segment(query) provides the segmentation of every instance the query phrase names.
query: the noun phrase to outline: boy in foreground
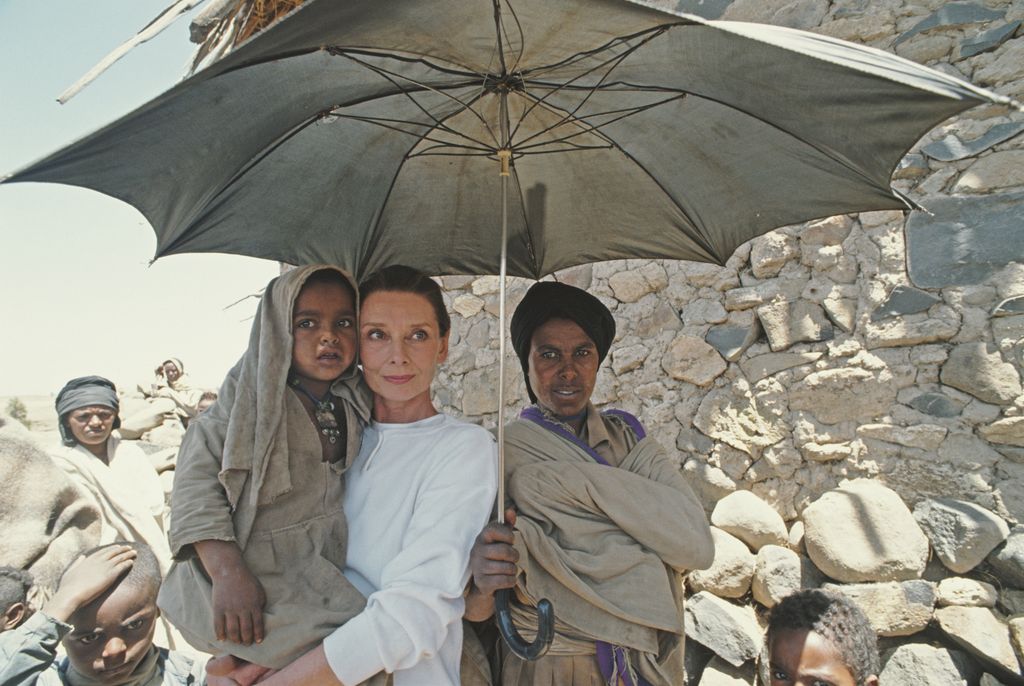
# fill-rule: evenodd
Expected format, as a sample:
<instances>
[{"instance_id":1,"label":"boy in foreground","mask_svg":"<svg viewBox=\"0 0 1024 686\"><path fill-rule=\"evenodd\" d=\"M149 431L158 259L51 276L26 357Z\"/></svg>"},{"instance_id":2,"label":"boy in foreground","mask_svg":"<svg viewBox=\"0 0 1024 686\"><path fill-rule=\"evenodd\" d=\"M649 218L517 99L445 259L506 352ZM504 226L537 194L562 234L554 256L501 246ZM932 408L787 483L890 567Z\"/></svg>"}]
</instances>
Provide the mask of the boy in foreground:
<instances>
[{"instance_id":1,"label":"boy in foreground","mask_svg":"<svg viewBox=\"0 0 1024 686\"><path fill-rule=\"evenodd\" d=\"M65 571L53 596L40 610L15 629L0 634L0 684L7 686L182 686L204 684L203 666L185 655L153 646L153 635L159 613L155 602L161 579L157 561L151 550L142 543L114 543L91 550L80 557ZM62 642L68 657L57 660L58 642Z\"/></svg>"},{"instance_id":2,"label":"boy in foreground","mask_svg":"<svg viewBox=\"0 0 1024 686\"><path fill-rule=\"evenodd\" d=\"M785 598L773 608L766 637L768 653L767 665L762 665L761 681L764 686L878 686L880 668L876 635L863 611L851 601L843 596L814 589L796 592Z\"/></svg>"}]
</instances>

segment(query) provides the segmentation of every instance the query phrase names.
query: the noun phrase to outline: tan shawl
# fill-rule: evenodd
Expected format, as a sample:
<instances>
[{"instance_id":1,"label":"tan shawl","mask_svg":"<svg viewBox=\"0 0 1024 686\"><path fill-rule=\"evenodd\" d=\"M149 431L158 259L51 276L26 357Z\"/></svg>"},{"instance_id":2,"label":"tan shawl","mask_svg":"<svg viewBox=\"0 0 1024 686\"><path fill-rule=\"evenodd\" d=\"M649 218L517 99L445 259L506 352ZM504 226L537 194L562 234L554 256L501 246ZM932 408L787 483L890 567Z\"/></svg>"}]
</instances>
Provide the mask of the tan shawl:
<instances>
[{"instance_id":1,"label":"tan shawl","mask_svg":"<svg viewBox=\"0 0 1024 686\"><path fill-rule=\"evenodd\" d=\"M0 481L3 485L0 495L0 564L27 570L32 573L43 601L56 589L62 571L82 552L98 544L101 527L100 514L93 500L79 490L18 421L0 413Z\"/></svg>"},{"instance_id":2,"label":"tan shawl","mask_svg":"<svg viewBox=\"0 0 1024 686\"><path fill-rule=\"evenodd\" d=\"M533 602L545 596L552 601L560 624L571 628L574 635L639 651L633 667L654 685L682 683L683 610L680 571L707 566L713 553L706 517L694 493L660 445L650 437L640 440L615 469L598 463L580 447L533 422L522 420L511 423L506 430L506 475L510 496L518 509L517 542L522 572L518 592Z\"/></svg>"},{"instance_id":3,"label":"tan shawl","mask_svg":"<svg viewBox=\"0 0 1024 686\"><path fill-rule=\"evenodd\" d=\"M284 403L292 352L291 320L294 302L309 275L323 269L336 269L358 294L357 284L345 271L326 265L313 265L296 268L271 281L265 291L252 326L248 348L225 380L216 403L209 410L191 421L179 454L172 500L171 551L178 558L183 547L200 540L236 540L243 549L249 537L258 506L270 503L292 489L287 432L284 428ZM358 452L362 425L369 420L372 398L355 365L332 385L332 392L340 401L348 429L345 459L332 466L341 474Z\"/></svg>"},{"instance_id":4,"label":"tan shawl","mask_svg":"<svg viewBox=\"0 0 1024 686\"><path fill-rule=\"evenodd\" d=\"M51 455L54 461L82 491L90 495L101 513L102 526L99 544L111 543L118 540L145 542L151 549L158 561L162 574L166 574L171 563L171 557L162 523L163 491L157 474L141 449L112 435L107 440L108 464L102 461L81 445L56 447Z\"/></svg>"}]
</instances>

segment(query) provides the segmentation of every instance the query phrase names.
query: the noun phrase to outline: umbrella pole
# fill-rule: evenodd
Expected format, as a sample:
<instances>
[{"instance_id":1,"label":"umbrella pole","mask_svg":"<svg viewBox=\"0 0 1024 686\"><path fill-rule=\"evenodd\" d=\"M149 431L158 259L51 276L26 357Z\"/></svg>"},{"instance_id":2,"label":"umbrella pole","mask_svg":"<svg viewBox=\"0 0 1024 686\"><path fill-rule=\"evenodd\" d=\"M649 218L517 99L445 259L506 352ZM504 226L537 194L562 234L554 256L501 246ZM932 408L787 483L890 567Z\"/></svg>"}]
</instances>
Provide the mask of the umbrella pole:
<instances>
[{"instance_id":1,"label":"umbrella pole","mask_svg":"<svg viewBox=\"0 0 1024 686\"><path fill-rule=\"evenodd\" d=\"M498 395L499 399L497 435L498 447L498 479L497 502L499 523L505 524L505 461L504 440L506 321L506 295L508 224L508 184L510 175L511 145L508 139L507 92L503 89L500 93L501 111L500 115L501 139L502 148L496 152L500 165L501 189L501 246L499 272L499 363ZM536 660L548 651L554 636L554 606L546 599L542 599L537 603L538 625L535 639L531 644L523 639L516 629L511 617L510 602L511 589L501 589L495 593L495 614L499 632L512 652L525 660Z\"/></svg>"},{"instance_id":2,"label":"umbrella pole","mask_svg":"<svg viewBox=\"0 0 1024 686\"><path fill-rule=\"evenodd\" d=\"M507 259L507 199L511 151L507 148L498 151L498 157L501 164L501 246L499 270L499 371L498 388L499 404L497 421L498 463L498 482L497 501L499 522L505 525L505 494L504 465L505 461L504 446L505 375L506 333L506 293ZM501 128L505 129L505 121L503 116Z\"/></svg>"}]
</instances>

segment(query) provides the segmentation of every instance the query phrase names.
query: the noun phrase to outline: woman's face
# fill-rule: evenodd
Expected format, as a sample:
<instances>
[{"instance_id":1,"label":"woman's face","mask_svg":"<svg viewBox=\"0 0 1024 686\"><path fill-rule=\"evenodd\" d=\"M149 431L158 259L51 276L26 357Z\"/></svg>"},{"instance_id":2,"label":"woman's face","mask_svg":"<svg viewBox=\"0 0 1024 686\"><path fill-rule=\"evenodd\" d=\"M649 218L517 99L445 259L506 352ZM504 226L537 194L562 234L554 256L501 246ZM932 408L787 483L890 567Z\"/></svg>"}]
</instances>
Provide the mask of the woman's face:
<instances>
[{"instance_id":1,"label":"woman's face","mask_svg":"<svg viewBox=\"0 0 1024 686\"><path fill-rule=\"evenodd\" d=\"M406 292L378 291L370 294L362 304L360 330L360 356L365 379L377 397L379 403L401 412L402 421L415 421L435 414L430 398L430 386L437 366L446 359L448 352L448 334L441 335L435 313L429 301L422 295ZM389 421L386 417L377 416L380 421Z\"/></svg>"},{"instance_id":2,"label":"woman's face","mask_svg":"<svg viewBox=\"0 0 1024 686\"><path fill-rule=\"evenodd\" d=\"M86 447L96 447L104 445L112 432L117 413L113 408L101 405L94 405L74 409L66 415L68 427L76 441Z\"/></svg>"},{"instance_id":3,"label":"woman's face","mask_svg":"<svg viewBox=\"0 0 1024 686\"><path fill-rule=\"evenodd\" d=\"M579 325L568 319L552 319L537 327L532 336L528 367L528 374L530 385L540 405L557 415L567 417L578 415L586 409L595 386L600 362L595 343Z\"/></svg>"}]
</instances>

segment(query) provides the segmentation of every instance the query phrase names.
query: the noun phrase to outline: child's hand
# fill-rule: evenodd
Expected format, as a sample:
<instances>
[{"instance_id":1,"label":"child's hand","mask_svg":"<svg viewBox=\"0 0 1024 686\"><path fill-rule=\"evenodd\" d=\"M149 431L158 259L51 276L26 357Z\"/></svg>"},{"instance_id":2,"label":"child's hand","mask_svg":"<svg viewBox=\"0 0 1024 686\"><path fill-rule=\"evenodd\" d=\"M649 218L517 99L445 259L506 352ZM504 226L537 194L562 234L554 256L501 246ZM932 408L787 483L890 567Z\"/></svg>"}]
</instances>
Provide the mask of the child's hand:
<instances>
[{"instance_id":1,"label":"child's hand","mask_svg":"<svg viewBox=\"0 0 1024 686\"><path fill-rule=\"evenodd\" d=\"M263 642L264 632L262 609L266 601L264 589L256 577L252 575L245 563L239 559L235 564L225 565L213 579L212 597L215 634L219 640L227 640L244 645Z\"/></svg>"},{"instance_id":2,"label":"child's hand","mask_svg":"<svg viewBox=\"0 0 1024 686\"><path fill-rule=\"evenodd\" d=\"M133 565L137 554L132 547L121 545L113 545L78 558L65 573L56 592L43 608L43 612L54 619L66 623L73 613L99 596L105 591Z\"/></svg>"}]
</instances>

